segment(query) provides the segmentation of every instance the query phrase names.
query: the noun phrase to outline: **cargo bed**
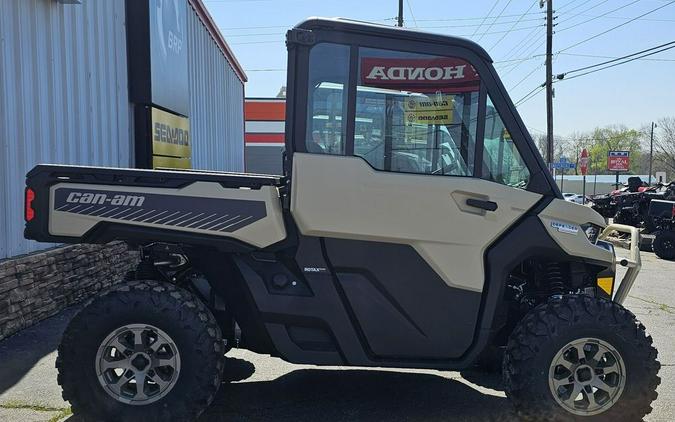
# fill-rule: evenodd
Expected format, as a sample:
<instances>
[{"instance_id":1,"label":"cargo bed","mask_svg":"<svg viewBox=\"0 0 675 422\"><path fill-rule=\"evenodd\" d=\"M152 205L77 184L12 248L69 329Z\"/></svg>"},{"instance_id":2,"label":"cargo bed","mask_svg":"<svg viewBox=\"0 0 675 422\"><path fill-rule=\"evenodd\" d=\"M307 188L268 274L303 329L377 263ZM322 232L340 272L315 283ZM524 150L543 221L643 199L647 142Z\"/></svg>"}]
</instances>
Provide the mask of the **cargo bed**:
<instances>
[{"instance_id":1,"label":"cargo bed","mask_svg":"<svg viewBox=\"0 0 675 422\"><path fill-rule=\"evenodd\" d=\"M141 243L153 241L213 245L222 249L244 250L268 246L285 238L280 198L286 181L282 176L191 170L155 170L53 165L38 165L26 175L26 222L25 237L40 241L67 243L104 243L115 239Z\"/></svg>"}]
</instances>

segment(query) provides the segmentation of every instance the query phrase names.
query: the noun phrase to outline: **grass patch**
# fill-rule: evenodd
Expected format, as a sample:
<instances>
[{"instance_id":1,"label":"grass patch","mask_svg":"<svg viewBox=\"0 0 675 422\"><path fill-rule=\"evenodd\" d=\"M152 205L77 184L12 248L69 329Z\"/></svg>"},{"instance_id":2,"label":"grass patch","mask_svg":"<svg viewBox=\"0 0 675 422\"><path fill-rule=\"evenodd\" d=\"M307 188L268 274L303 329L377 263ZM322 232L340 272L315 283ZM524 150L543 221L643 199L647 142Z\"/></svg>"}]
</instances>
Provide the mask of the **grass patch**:
<instances>
[{"instance_id":1,"label":"grass patch","mask_svg":"<svg viewBox=\"0 0 675 422\"><path fill-rule=\"evenodd\" d=\"M62 412L70 409L53 407L43 405L27 403L18 401L7 401L9 402L0 403L0 408L9 409L24 409L45 412Z\"/></svg>"},{"instance_id":2,"label":"grass patch","mask_svg":"<svg viewBox=\"0 0 675 422\"><path fill-rule=\"evenodd\" d=\"M48 422L57 422L64 418L69 416L73 414L71 408L67 408L62 410L56 415L51 418L50 418Z\"/></svg>"},{"instance_id":3,"label":"grass patch","mask_svg":"<svg viewBox=\"0 0 675 422\"><path fill-rule=\"evenodd\" d=\"M70 407L66 408L46 406L44 405L27 403L18 401L7 401L9 402L0 403L0 408L6 409L27 410L31 410L41 412L59 412L50 418L48 422L57 422L66 417L72 415L72 411Z\"/></svg>"},{"instance_id":4,"label":"grass patch","mask_svg":"<svg viewBox=\"0 0 675 422\"><path fill-rule=\"evenodd\" d=\"M658 306L659 309L667 313L671 314L675 314L675 307L668 305L664 303L660 303L652 300L642 298L637 296L629 295L629 297L651 304Z\"/></svg>"}]
</instances>

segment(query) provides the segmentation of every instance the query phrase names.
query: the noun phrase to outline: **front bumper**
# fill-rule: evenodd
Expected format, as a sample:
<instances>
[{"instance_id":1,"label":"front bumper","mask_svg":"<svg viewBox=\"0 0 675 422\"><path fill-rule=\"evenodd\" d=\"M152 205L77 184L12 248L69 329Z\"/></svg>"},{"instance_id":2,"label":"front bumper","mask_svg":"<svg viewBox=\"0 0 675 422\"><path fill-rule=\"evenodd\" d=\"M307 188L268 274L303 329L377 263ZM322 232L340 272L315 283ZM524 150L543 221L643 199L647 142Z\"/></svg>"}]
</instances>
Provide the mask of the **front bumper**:
<instances>
[{"instance_id":1,"label":"front bumper","mask_svg":"<svg viewBox=\"0 0 675 422\"><path fill-rule=\"evenodd\" d=\"M629 258L618 258L615 253L615 262L628 268L621 282L615 292L613 300L621 305L626 298L641 268L640 247L640 234L638 229L632 226L617 224L609 224L602 232L599 236L598 240L608 241L618 247L629 249ZM627 244L624 242L609 237L614 232L624 233L630 235L630 242Z\"/></svg>"}]
</instances>

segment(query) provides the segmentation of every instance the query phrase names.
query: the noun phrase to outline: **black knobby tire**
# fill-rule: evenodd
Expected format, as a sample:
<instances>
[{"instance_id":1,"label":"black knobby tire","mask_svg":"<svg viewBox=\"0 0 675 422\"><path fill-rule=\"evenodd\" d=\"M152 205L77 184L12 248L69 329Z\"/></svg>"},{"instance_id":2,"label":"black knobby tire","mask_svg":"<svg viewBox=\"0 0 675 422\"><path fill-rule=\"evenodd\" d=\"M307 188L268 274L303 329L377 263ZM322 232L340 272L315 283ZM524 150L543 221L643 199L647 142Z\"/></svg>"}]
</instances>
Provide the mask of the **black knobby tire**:
<instances>
[{"instance_id":1,"label":"black knobby tire","mask_svg":"<svg viewBox=\"0 0 675 422\"><path fill-rule=\"evenodd\" d=\"M140 280L118 285L90 302L72 320L64 333L58 352L56 366L58 370L58 383L62 386L64 399L70 402L74 413L88 420L119 421L189 421L197 418L211 403L221 383L224 361L224 346L220 329L210 311L191 293L168 283ZM99 382L96 369L97 352L103 340L118 328L130 324L148 324L158 328L170 336L179 352L181 367L174 385L165 396L154 402L143 405L131 405L120 402L107 393Z\"/></svg>"},{"instance_id":2,"label":"black knobby tire","mask_svg":"<svg viewBox=\"0 0 675 422\"><path fill-rule=\"evenodd\" d=\"M657 351L652 345L652 338L646 334L645 328L632 313L616 303L603 299L577 295L568 295L539 306L525 316L510 336L503 362L503 375L507 393L522 420L533 421L637 421L652 411L651 404L657 397L656 387L661 383L658 374L661 365L657 360ZM622 357L626 371L625 385L617 402L603 412L595 415L578 416L564 409L554 398L549 383L549 371L551 363L558 352L571 342L580 338L595 338L611 344Z\"/></svg>"},{"instance_id":3,"label":"black knobby tire","mask_svg":"<svg viewBox=\"0 0 675 422\"><path fill-rule=\"evenodd\" d=\"M675 231L661 231L656 233L654 240L652 244L652 248L655 254L660 258L668 260L675 260Z\"/></svg>"}]
</instances>

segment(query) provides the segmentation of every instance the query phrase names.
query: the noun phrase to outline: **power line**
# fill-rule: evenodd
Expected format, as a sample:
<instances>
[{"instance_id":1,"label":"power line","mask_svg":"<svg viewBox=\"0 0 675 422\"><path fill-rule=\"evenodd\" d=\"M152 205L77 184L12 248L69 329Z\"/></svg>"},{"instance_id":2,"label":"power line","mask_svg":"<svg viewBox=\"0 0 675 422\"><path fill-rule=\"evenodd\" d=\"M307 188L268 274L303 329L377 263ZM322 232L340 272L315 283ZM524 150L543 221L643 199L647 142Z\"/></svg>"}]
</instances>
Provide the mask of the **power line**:
<instances>
[{"instance_id":1,"label":"power line","mask_svg":"<svg viewBox=\"0 0 675 422\"><path fill-rule=\"evenodd\" d=\"M615 56L608 56L591 54L573 53L559 53L562 55L570 56L583 57L601 59L615 59L619 57ZM639 60L651 61L662 62L675 62L675 59L659 58L644 58ZM494 63L499 63L498 61ZM535 57L537 56L532 56Z\"/></svg>"},{"instance_id":2,"label":"power line","mask_svg":"<svg viewBox=\"0 0 675 422\"><path fill-rule=\"evenodd\" d=\"M488 16L476 17L449 18L431 19L418 19L419 22L434 22L453 21L480 20L493 19L497 20L497 17L490 17L489 15L497 2L493 6L489 13L488 11ZM504 14L499 17L502 18L511 18L520 16L520 14ZM538 15L543 14L540 12L533 12L526 15Z\"/></svg>"},{"instance_id":3,"label":"power line","mask_svg":"<svg viewBox=\"0 0 675 422\"><path fill-rule=\"evenodd\" d=\"M429 26L429 25L420 26L420 28L465 28L480 27L480 24L461 24L457 25L453 24L454 25L433 25ZM536 18L524 19L519 22L527 22L540 21L544 19L540 17ZM494 25L505 25L513 23L519 21L515 20L500 22L495 22Z\"/></svg>"},{"instance_id":4,"label":"power line","mask_svg":"<svg viewBox=\"0 0 675 422\"><path fill-rule=\"evenodd\" d=\"M605 3L610 0L603 0L580 13L584 13L597 7ZM588 4L587 2L584 2L567 11L566 13L568 13L581 7ZM579 15L579 13L576 14L574 14L568 19L570 19ZM563 8L559 8L561 9L555 10L556 13Z\"/></svg>"},{"instance_id":5,"label":"power line","mask_svg":"<svg viewBox=\"0 0 675 422\"><path fill-rule=\"evenodd\" d=\"M545 65L543 64L541 64L536 67L518 82L513 86L509 89L513 90L516 88L526 80L533 74L542 67Z\"/></svg>"},{"instance_id":6,"label":"power line","mask_svg":"<svg viewBox=\"0 0 675 422\"><path fill-rule=\"evenodd\" d=\"M632 5L640 1L639 0L635 0L631 2L612 10L600 15L575 24L558 30L558 32L565 31L595 20L603 17L617 11ZM583 12L584 13L593 8L591 8ZM574 16L580 16L582 13L579 14ZM567 21L562 21L565 22Z\"/></svg>"},{"instance_id":7,"label":"power line","mask_svg":"<svg viewBox=\"0 0 675 422\"><path fill-rule=\"evenodd\" d=\"M563 52L582 44L592 40L607 33L624 26L634 21L675 3L675 0L672 0L665 4L656 8L652 9L645 13L629 20L618 25L608 29L597 34L559 50L559 53Z\"/></svg>"},{"instance_id":8,"label":"power line","mask_svg":"<svg viewBox=\"0 0 675 422\"><path fill-rule=\"evenodd\" d=\"M590 70L570 77L559 77L562 75L558 75L558 79L556 82L573 79L607 69L631 62L639 59L645 57L660 53L675 48L675 42L672 42L667 44L671 46L669 46L656 51L649 52L637 57L627 59L623 61L616 63L610 64L606 66L595 69ZM587 69L593 67L601 66L603 63L592 66L588 66L584 69ZM582 70L585 68L581 68L566 73L576 72ZM604 63L616 62L616 60L612 60Z\"/></svg>"},{"instance_id":9,"label":"power line","mask_svg":"<svg viewBox=\"0 0 675 422\"><path fill-rule=\"evenodd\" d=\"M535 0L530 6L519 18L513 25L508 32L503 35L490 49L491 50L495 48L508 34L508 33L515 28L520 21L524 18L525 14L529 12L538 2L540 0Z\"/></svg>"},{"instance_id":10,"label":"power line","mask_svg":"<svg viewBox=\"0 0 675 422\"><path fill-rule=\"evenodd\" d=\"M503 60L509 60L514 58L523 53L533 46L537 41L541 39L540 35L536 35L537 29L535 28L530 32L517 44L508 51L505 56ZM527 56L530 54L522 54Z\"/></svg>"},{"instance_id":11,"label":"power line","mask_svg":"<svg viewBox=\"0 0 675 422\"><path fill-rule=\"evenodd\" d=\"M473 37L482 26L485 21L490 15L499 2L501 0L496 0L493 5L488 12L485 17L484 16L480 24L474 31L471 36Z\"/></svg>"},{"instance_id":12,"label":"power line","mask_svg":"<svg viewBox=\"0 0 675 422\"><path fill-rule=\"evenodd\" d=\"M497 16L497 18L499 18L510 4L512 1L513 0L508 0L508 1ZM492 22L488 27L486 31L488 33L494 24L494 22ZM481 40L486 33L481 33L478 39L479 42Z\"/></svg>"},{"instance_id":13,"label":"power line","mask_svg":"<svg viewBox=\"0 0 675 422\"><path fill-rule=\"evenodd\" d=\"M644 53L663 48L675 44L675 41L671 41L660 45L643 50L633 53L629 54L609 60L599 63L575 69L562 73L562 75L566 75L572 73L574 73L601 66L635 56L640 55Z\"/></svg>"},{"instance_id":14,"label":"power line","mask_svg":"<svg viewBox=\"0 0 675 422\"><path fill-rule=\"evenodd\" d=\"M528 93L515 103L516 108L517 107L528 101L532 98L533 98L542 91L544 90L545 84L543 84L538 86Z\"/></svg>"},{"instance_id":15,"label":"power line","mask_svg":"<svg viewBox=\"0 0 675 422\"><path fill-rule=\"evenodd\" d=\"M580 0L572 0L561 6L557 9L555 11L557 12L564 9L569 6L579 1ZM571 9L572 10L573 10L579 7L580 5L578 5ZM581 4L582 5L586 3L585 2Z\"/></svg>"},{"instance_id":16,"label":"power line","mask_svg":"<svg viewBox=\"0 0 675 422\"><path fill-rule=\"evenodd\" d=\"M416 19L413 13L412 6L411 8L410 0L405 0L409 10L409 12L412 18L416 28L417 26L418 28L418 24Z\"/></svg>"}]
</instances>

